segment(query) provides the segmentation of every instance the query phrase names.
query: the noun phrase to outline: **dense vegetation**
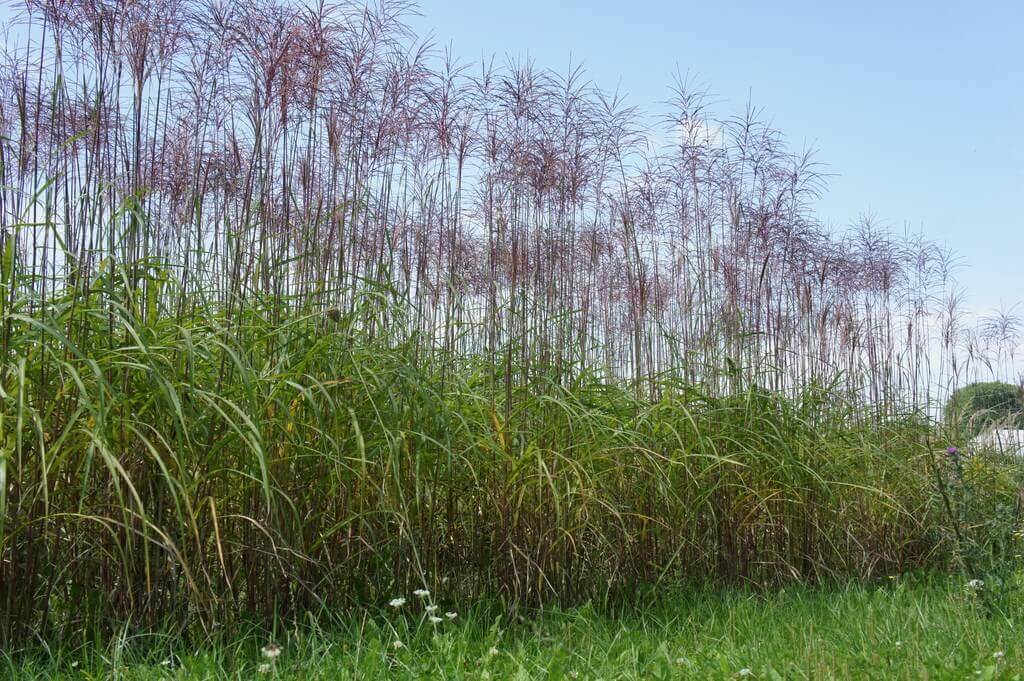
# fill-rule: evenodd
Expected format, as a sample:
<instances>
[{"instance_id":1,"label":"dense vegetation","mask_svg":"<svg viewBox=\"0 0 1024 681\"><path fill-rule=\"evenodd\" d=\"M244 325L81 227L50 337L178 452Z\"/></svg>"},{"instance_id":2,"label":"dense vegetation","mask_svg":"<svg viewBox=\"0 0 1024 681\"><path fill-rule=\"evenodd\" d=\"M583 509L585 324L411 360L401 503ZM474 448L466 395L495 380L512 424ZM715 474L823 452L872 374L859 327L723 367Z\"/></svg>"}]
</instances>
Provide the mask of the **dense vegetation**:
<instances>
[{"instance_id":1,"label":"dense vegetation","mask_svg":"<svg viewBox=\"0 0 1024 681\"><path fill-rule=\"evenodd\" d=\"M895 238L867 223L837 237L809 209L822 184L808 153L793 154L754 111L716 121L701 94L680 80L657 148L640 114L571 71L562 77L523 63L466 67L439 57L407 32L401 5L295 7L284 3L27 1L0 70L0 360L0 638L50 640L126 628L190 633L375 603L424 585L455 605L499 597L510 610L555 601L615 603L642 584L704 581L768 583L891 574L918 567L944 568L1007 555L1018 490L1013 469L987 457L946 457L947 440L929 419L933 385L955 385L973 369L961 359L961 328L947 255L918 237ZM997 364L1016 343L1016 321L1006 316L971 337L971 359L987 354Z\"/></svg>"},{"instance_id":2,"label":"dense vegetation","mask_svg":"<svg viewBox=\"0 0 1024 681\"><path fill-rule=\"evenodd\" d=\"M171 318L142 325L131 312L133 304L104 311L70 299L53 301L53 316L12 314L16 354L7 424L14 485L7 494L5 588L7 626L87 623L103 615L157 624L168 617L223 622L239 609L266 614L387 599L392 592L426 584L461 600L500 592L515 601L594 597L641 581L710 576L757 581L841 575L887 574L942 559L940 507L930 482L925 427L908 419L876 425L816 387L787 398L753 386L717 397L696 386L660 379L658 400L638 399L627 389L580 377L569 387L540 377L489 399L487 364L437 365L416 356L415 341L366 336L350 319L307 315L277 325L261 309L237 309L230 325L213 312L196 315L205 321L186 327ZM72 318L79 319L76 341L63 332Z\"/></svg>"}]
</instances>

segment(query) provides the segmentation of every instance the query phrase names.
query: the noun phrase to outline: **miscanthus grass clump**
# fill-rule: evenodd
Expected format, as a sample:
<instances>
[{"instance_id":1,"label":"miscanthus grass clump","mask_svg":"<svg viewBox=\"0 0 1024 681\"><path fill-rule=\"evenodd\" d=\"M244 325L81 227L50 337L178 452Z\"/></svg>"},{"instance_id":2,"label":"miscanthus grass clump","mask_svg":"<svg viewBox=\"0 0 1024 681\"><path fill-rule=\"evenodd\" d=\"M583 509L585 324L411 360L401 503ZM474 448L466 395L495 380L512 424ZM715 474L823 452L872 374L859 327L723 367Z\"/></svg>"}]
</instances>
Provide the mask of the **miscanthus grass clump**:
<instances>
[{"instance_id":1,"label":"miscanthus grass clump","mask_svg":"<svg viewBox=\"0 0 1024 681\"><path fill-rule=\"evenodd\" d=\"M970 498L932 491L950 473L927 417L932 390L1011 357L1016 327L1009 317L969 335L961 325L948 254L918 236L895 237L867 221L840 235L822 225L809 208L825 186L810 153L793 151L754 111L718 119L693 83L676 82L666 119L656 124L573 69L558 75L526 62L468 67L420 42L402 22L410 8L401 3L309 5L275 0L229 3L29 0L17 7L0 68L0 639L53 637L123 627L205 630L361 603L412 611L414 589L423 589L444 614L486 595L517 605L619 598L641 583L696 579L760 583L893 573L921 565L944 566L956 553L941 520L955 515L957 545L983 530L988 509L1015 503L1004 469Z\"/></svg>"},{"instance_id":2,"label":"miscanthus grass clump","mask_svg":"<svg viewBox=\"0 0 1024 681\"><path fill-rule=\"evenodd\" d=\"M641 583L684 580L769 583L831 577L884 575L948 560L941 506L933 493L925 424L913 418L870 421L824 388L809 386L789 397L750 384L720 397L692 384L659 378L657 399L638 398L628 386L580 376L570 387L540 374L498 395L487 389L489 364L473 358L440 364L417 352L418 337L366 332L353 318L300 313L276 323L272 311L241 303L231 314L205 307L188 326L170 316L142 322L127 291L125 305L106 305L103 296L54 298L49 312L11 311L13 358L6 368L4 429L3 624L7 635L33 630L49 635L111 623L216 627L244 613L261 617L384 602L392 609L453 604L498 595L514 605L615 598Z\"/></svg>"}]
</instances>

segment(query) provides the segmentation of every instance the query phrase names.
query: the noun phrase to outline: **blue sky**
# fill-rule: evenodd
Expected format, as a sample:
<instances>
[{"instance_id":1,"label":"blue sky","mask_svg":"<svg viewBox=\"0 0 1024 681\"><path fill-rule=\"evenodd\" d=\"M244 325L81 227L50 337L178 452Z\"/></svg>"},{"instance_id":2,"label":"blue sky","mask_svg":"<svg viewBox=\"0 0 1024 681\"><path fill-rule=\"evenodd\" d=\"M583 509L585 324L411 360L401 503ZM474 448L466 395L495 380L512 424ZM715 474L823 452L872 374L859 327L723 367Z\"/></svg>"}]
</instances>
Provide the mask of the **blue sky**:
<instances>
[{"instance_id":1,"label":"blue sky","mask_svg":"<svg viewBox=\"0 0 1024 681\"><path fill-rule=\"evenodd\" d=\"M894 231L918 231L958 252L963 264L957 275L977 313L1024 301L1024 19L1024 2L935 3L911 2L740 2L529 0L494 2L475 0L420 0L420 15L410 23L421 34L431 33L438 44L452 43L453 52L464 60L530 56L541 66L564 70L570 59L585 66L592 81L608 90L619 86L634 104L653 111L665 99L676 67L709 87L721 116L741 112L749 96L798 149L806 143L819 149L818 157L834 175L817 213L839 229L869 213Z\"/></svg>"}]
</instances>

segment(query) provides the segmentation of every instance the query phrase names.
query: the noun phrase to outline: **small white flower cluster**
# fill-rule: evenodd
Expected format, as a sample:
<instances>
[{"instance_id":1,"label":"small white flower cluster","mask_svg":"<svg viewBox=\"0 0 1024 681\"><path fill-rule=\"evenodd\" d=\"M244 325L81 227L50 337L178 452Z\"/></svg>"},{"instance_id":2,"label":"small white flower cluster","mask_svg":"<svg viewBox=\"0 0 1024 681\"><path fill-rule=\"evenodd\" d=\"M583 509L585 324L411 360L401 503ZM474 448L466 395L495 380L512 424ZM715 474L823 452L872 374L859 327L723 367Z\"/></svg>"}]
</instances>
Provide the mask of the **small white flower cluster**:
<instances>
[{"instance_id":1,"label":"small white flower cluster","mask_svg":"<svg viewBox=\"0 0 1024 681\"><path fill-rule=\"evenodd\" d=\"M435 614L440 607L428 600L428 604L424 606L428 621L434 624L439 624L445 620ZM431 592L427 589L423 588L419 588L413 591L413 595L422 600L429 599ZM393 608L397 609L403 606L408 601L403 597L395 597L389 601L389 605ZM457 613L452 611L445 612L445 618L452 620L457 617ZM395 648L400 648L402 644L400 641L396 641Z\"/></svg>"},{"instance_id":2,"label":"small white flower cluster","mask_svg":"<svg viewBox=\"0 0 1024 681\"><path fill-rule=\"evenodd\" d=\"M270 642L261 648L261 654L268 662L261 663L256 671L261 674L268 674L272 672L275 659L282 653L281 648L273 642Z\"/></svg>"},{"instance_id":3,"label":"small white flower cluster","mask_svg":"<svg viewBox=\"0 0 1024 681\"><path fill-rule=\"evenodd\" d=\"M984 586L984 581L980 579L970 579L966 585L966 589L970 592L978 592L982 590Z\"/></svg>"}]
</instances>

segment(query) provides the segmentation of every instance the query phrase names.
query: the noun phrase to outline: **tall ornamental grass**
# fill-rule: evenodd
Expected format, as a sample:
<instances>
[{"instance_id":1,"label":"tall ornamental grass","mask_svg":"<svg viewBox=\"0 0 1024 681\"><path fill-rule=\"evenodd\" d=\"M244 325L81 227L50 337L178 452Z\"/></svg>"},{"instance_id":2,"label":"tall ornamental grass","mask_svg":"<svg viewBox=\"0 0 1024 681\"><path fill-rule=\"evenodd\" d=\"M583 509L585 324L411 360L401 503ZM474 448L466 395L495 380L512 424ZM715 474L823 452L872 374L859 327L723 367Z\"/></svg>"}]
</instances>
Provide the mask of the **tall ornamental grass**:
<instances>
[{"instance_id":1,"label":"tall ornamental grass","mask_svg":"<svg viewBox=\"0 0 1024 681\"><path fill-rule=\"evenodd\" d=\"M214 306L199 308L189 326L166 314L143 322L144 304L122 288L128 273L116 285L126 304L114 306L101 294L54 297L48 312L29 315L20 304L8 312L13 348L3 388L4 486L0 590L3 630L9 635L28 628L55 635L114 621L149 627L231 621L239 612L265 616L384 602L421 585L455 601L499 594L513 605L615 598L640 583L664 580L780 581L878 575L945 563L950 547L942 543L943 512L932 492L924 422L908 417L868 426L853 404L837 400L831 386L806 386L793 398L750 384L719 397L700 385L659 378L659 399L638 399L628 387L582 376L569 388L539 373L508 395L489 392L491 364L473 357L439 363L416 356L418 338L404 329L370 335L364 323L377 301L361 300L357 315L296 314L281 324L268 307L239 304L229 317Z\"/></svg>"}]
</instances>

